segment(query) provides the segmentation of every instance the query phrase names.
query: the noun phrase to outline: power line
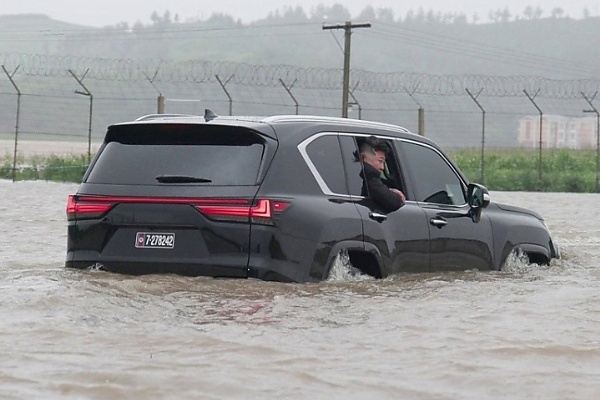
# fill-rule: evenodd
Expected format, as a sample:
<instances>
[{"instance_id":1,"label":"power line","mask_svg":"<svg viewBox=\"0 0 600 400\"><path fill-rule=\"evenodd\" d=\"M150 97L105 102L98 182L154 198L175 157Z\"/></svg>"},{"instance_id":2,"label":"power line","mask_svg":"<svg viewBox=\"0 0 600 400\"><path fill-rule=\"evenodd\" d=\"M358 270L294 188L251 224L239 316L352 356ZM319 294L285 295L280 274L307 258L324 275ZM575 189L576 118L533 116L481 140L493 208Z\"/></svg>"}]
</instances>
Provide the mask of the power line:
<instances>
[{"instance_id":1,"label":"power line","mask_svg":"<svg viewBox=\"0 0 600 400\"><path fill-rule=\"evenodd\" d=\"M459 54L474 58L504 63L544 69L554 71L560 70L585 75L597 75L599 71L595 66L571 62L561 58L551 57L486 44L465 39L455 38L389 24L383 23L384 29L378 28L364 34L383 40L405 43L414 46L438 50L454 54Z\"/></svg>"}]
</instances>

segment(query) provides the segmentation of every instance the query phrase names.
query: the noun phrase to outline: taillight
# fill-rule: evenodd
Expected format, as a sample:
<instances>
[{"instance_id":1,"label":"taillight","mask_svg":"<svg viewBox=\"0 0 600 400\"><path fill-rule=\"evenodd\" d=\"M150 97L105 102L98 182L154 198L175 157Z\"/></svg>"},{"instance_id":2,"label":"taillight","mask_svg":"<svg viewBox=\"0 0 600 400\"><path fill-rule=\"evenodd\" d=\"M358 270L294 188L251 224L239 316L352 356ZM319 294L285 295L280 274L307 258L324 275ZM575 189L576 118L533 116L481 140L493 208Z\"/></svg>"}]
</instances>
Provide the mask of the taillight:
<instances>
[{"instance_id":1,"label":"taillight","mask_svg":"<svg viewBox=\"0 0 600 400\"><path fill-rule=\"evenodd\" d=\"M67 220L89 219L98 218L110 210L116 203L109 198L105 198L97 196L90 196L68 195L67 211Z\"/></svg>"},{"instance_id":2,"label":"taillight","mask_svg":"<svg viewBox=\"0 0 600 400\"><path fill-rule=\"evenodd\" d=\"M236 222L250 222L262 224L272 224L283 211L288 207L290 203L286 201L263 199L257 200L255 204L251 204L247 200L245 205L221 203L222 200L214 199L214 204L200 205L195 206L200 212L209 218L216 220Z\"/></svg>"},{"instance_id":3,"label":"taillight","mask_svg":"<svg viewBox=\"0 0 600 400\"><path fill-rule=\"evenodd\" d=\"M249 199L229 198L176 198L109 196L83 195L69 195L67 206L67 220L74 220L98 218L105 214L115 206L120 203L159 204L177 204L190 205L194 207L207 217L214 220L246 223L251 222L263 224L273 224L284 210L291 204L287 201L260 199L253 205Z\"/></svg>"}]
</instances>

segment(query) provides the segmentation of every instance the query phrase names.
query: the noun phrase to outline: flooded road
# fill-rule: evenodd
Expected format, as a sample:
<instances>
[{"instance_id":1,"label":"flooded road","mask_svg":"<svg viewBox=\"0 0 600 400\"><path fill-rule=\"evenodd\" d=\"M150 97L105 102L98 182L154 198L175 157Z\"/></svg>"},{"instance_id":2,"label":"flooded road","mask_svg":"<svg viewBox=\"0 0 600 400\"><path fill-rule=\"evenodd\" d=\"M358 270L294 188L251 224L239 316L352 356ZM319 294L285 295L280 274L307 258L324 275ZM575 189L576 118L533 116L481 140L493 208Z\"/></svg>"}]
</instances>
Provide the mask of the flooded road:
<instances>
[{"instance_id":1,"label":"flooded road","mask_svg":"<svg viewBox=\"0 0 600 400\"><path fill-rule=\"evenodd\" d=\"M492 200L535 209L544 216L564 256L547 267L531 267L514 260L504 272L478 272L402 275L384 280L348 278L341 267L335 280L318 284L287 284L164 276L132 277L97 271L64 270L66 232L65 197L77 189L75 184L0 181L0 210L2 229L0 239L0 399L309 399L600 399L600 234L599 195L585 194L492 192Z\"/></svg>"}]
</instances>

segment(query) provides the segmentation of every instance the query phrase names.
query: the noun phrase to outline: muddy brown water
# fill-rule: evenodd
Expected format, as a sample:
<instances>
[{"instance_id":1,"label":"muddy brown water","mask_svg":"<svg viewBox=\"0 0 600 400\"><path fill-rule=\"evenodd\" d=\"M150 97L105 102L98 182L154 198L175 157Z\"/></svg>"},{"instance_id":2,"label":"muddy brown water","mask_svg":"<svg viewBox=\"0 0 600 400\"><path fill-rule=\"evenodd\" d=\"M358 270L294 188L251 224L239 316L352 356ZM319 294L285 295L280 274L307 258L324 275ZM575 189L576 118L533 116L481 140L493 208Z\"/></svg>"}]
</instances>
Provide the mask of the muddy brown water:
<instances>
[{"instance_id":1,"label":"muddy brown water","mask_svg":"<svg viewBox=\"0 0 600 400\"><path fill-rule=\"evenodd\" d=\"M547 267L532 267L513 259L504 272L465 271L456 273L399 275L385 280L352 278L341 264L334 279L318 284L289 284L165 276L132 277L97 271L64 270L67 195L76 191L76 185L44 182L0 182L1 235L0 240L0 399L381 399L600 399L600 236L599 195L589 194L492 192L492 199L535 209L544 216L564 256Z\"/></svg>"}]
</instances>

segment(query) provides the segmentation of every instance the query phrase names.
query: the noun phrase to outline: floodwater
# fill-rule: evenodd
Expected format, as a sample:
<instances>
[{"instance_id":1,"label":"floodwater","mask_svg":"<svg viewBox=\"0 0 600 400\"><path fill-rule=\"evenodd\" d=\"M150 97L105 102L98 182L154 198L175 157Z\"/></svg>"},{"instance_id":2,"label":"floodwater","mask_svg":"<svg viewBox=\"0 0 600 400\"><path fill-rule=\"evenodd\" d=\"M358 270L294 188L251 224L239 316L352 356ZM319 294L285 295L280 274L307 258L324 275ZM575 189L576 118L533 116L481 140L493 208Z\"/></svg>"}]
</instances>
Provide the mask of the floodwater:
<instances>
[{"instance_id":1,"label":"floodwater","mask_svg":"<svg viewBox=\"0 0 600 400\"><path fill-rule=\"evenodd\" d=\"M591 194L523 193L492 193L492 199L541 211L560 246L564 258L546 267L532 267L514 260L504 272L479 272L403 275L384 280L350 278L341 265L334 280L318 284L289 284L165 276L132 277L97 271L64 270L66 223L65 214L66 196L77 189L74 184L0 181L1 234L0 239L0 399L467 399L600 399L600 195Z\"/></svg>"}]
</instances>

